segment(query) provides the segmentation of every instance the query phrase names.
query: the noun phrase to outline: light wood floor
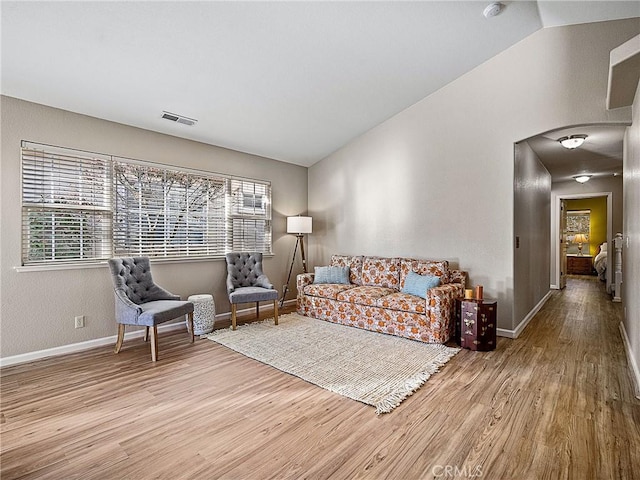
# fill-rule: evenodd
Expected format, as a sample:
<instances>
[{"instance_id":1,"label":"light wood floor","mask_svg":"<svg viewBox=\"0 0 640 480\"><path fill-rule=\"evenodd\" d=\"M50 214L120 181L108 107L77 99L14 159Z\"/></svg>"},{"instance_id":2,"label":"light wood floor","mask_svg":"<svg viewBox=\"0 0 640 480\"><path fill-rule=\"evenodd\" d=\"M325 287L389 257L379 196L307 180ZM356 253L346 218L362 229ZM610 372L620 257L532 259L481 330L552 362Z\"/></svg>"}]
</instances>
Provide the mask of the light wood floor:
<instances>
[{"instance_id":1,"label":"light wood floor","mask_svg":"<svg viewBox=\"0 0 640 480\"><path fill-rule=\"evenodd\" d=\"M159 335L159 363L151 363L148 345L139 340L127 341L118 356L108 347L1 369L0 478L103 479L352 479L356 478L397 479L456 478L511 479L640 479L640 401L634 398L619 330L620 306L607 300L602 284L594 278L570 278L566 290L554 294L517 340L499 339L497 351L481 353L464 350L392 413L378 416L373 408L329 392L203 339L189 345L187 334L179 332Z\"/></svg>"}]
</instances>

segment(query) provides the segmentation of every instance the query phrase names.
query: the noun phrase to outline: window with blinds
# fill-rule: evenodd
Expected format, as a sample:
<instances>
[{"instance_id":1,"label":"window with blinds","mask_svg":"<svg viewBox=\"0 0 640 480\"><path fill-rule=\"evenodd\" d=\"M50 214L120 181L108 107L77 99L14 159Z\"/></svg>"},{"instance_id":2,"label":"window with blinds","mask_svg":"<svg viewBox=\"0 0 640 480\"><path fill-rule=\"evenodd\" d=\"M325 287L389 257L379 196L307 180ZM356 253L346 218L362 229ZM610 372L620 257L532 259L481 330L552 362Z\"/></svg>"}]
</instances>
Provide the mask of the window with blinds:
<instances>
[{"instance_id":1,"label":"window with blinds","mask_svg":"<svg viewBox=\"0 0 640 480\"><path fill-rule=\"evenodd\" d=\"M227 236L230 240L228 246L231 251L255 251L259 252L270 251L271 245L271 217L270 200L271 196L270 185L238 179L229 179L227 188L230 211L228 219L228 229Z\"/></svg>"},{"instance_id":2,"label":"window with blinds","mask_svg":"<svg viewBox=\"0 0 640 480\"><path fill-rule=\"evenodd\" d=\"M269 182L232 177L204 172L173 169L154 164L54 147L24 143L22 148L23 182L23 265L69 262L97 261L116 256L141 255L158 258L219 257L230 251L256 251L271 255L271 190Z\"/></svg>"},{"instance_id":3,"label":"window with blinds","mask_svg":"<svg viewBox=\"0 0 640 480\"><path fill-rule=\"evenodd\" d=\"M97 260L107 258L111 250L110 230L112 216L110 186L110 166L108 157L72 150L49 147L45 150L31 144L23 147L22 152L22 248L23 264L60 263Z\"/></svg>"},{"instance_id":4,"label":"window with blinds","mask_svg":"<svg viewBox=\"0 0 640 480\"><path fill-rule=\"evenodd\" d=\"M114 181L115 185L113 242L115 255L141 255L153 257L174 257L219 256L227 252L225 234L226 227L225 216L225 179L116 161L114 165Z\"/></svg>"}]
</instances>

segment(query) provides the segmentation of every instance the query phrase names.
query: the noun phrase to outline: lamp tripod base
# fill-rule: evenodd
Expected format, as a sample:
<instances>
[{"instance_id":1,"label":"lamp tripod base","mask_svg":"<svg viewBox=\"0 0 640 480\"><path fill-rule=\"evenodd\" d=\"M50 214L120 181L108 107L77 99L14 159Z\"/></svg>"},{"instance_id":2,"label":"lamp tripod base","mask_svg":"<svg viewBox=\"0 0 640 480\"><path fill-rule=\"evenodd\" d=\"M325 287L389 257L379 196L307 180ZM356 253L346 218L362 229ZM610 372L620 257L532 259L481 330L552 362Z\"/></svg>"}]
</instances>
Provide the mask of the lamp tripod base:
<instances>
[{"instance_id":1,"label":"lamp tripod base","mask_svg":"<svg viewBox=\"0 0 640 480\"><path fill-rule=\"evenodd\" d=\"M293 254L289 271L287 281L285 285L283 290L283 294L280 303L281 309L284 303L291 277L292 271L295 261L298 245L300 245L301 256L302 256L303 273L307 273L307 269L305 253L304 248L304 237L301 233L296 235L297 239Z\"/></svg>"}]
</instances>

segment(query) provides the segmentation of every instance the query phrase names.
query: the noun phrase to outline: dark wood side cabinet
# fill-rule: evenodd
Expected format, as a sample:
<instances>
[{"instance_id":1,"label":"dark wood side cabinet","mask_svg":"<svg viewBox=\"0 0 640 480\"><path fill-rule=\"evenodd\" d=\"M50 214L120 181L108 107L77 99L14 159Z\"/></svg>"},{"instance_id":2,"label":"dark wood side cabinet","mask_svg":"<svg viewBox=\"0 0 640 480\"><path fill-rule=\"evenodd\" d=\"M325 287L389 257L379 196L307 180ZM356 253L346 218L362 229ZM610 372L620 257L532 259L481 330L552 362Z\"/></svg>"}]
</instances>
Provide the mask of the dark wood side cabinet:
<instances>
[{"instance_id":1,"label":"dark wood side cabinet","mask_svg":"<svg viewBox=\"0 0 640 480\"><path fill-rule=\"evenodd\" d=\"M567 255L567 274L580 275L591 275L593 272L593 257L590 255Z\"/></svg>"},{"instance_id":2,"label":"dark wood side cabinet","mask_svg":"<svg viewBox=\"0 0 640 480\"><path fill-rule=\"evenodd\" d=\"M490 351L495 349L497 341L496 334L497 310L497 301L488 299L481 300L473 299L456 300L456 339L463 348L480 351Z\"/></svg>"}]
</instances>

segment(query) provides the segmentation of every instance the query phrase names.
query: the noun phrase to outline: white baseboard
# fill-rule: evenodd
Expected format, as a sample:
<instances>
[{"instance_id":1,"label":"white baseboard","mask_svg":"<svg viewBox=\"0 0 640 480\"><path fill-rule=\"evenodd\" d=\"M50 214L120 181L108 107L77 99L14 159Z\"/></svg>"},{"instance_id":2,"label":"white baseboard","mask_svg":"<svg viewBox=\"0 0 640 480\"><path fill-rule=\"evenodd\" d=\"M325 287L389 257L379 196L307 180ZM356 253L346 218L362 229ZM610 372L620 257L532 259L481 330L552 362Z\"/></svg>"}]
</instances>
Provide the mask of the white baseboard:
<instances>
[{"instance_id":1,"label":"white baseboard","mask_svg":"<svg viewBox=\"0 0 640 480\"><path fill-rule=\"evenodd\" d=\"M516 338L514 330L511 330L499 328L496 331L496 335L500 337L504 337L513 339Z\"/></svg>"},{"instance_id":2,"label":"white baseboard","mask_svg":"<svg viewBox=\"0 0 640 480\"><path fill-rule=\"evenodd\" d=\"M526 327L531 320L536 315L546 302L552 294L551 289L547 293L531 311L527 315L514 330L511 330L498 328L496 332L497 336L505 337L514 339L518 337Z\"/></svg>"},{"instance_id":3,"label":"white baseboard","mask_svg":"<svg viewBox=\"0 0 640 480\"><path fill-rule=\"evenodd\" d=\"M106 337L51 348L8 357L0 358L0 367L3 367L37 360L49 357L62 355L86 350L107 345L115 345L117 339L117 335ZM179 329L186 329L186 325L182 322L162 325L158 326L158 332L162 332ZM125 340L137 338L144 336L144 329L140 329L125 333Z\"/></svg>"},{"instance_id":4,"label":"white baseboard","mask_svg":"<svg viewBox=\"0 0 640 480\"><path fill-rule=\"evenodd\" d=\"M50 357L73 353L107 345L115 345L118 336L115 335L51 348L7 357L0 358L0 367L2 367L24 363ZM163 332L186 328L185 321L159 325L158 332ZM144 329L139 329L125 333L125 340L139 338L144 335ZM231 316L230 312L216 315L216 321L223 320L229 320ZM260 305L260 309L264 311L273 311L273 304ZM254 310L255 306L237 311L238 314L249 313ZM285 301L284 305L295 304L296 299Z\"/></svg>"},{"instance_id":5,"label":"white baseboard","mask_svg":"<svg viewBox=\"0 0 640 480\"><path fill-rule=\"evenodd\" d=\"M623 322L620 322L619 327L623 341L631 375L634 385L634 393L636 398L640 399L640 370L635 360L633 353L625 327Z\"/></svg>"}]
</instances>

